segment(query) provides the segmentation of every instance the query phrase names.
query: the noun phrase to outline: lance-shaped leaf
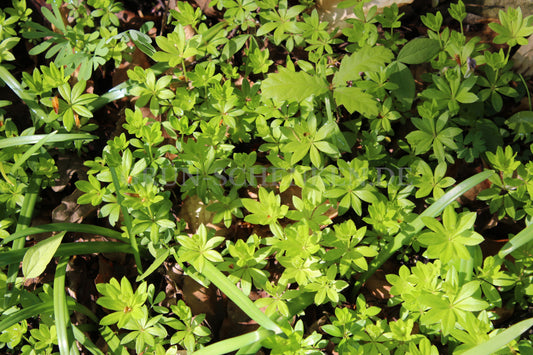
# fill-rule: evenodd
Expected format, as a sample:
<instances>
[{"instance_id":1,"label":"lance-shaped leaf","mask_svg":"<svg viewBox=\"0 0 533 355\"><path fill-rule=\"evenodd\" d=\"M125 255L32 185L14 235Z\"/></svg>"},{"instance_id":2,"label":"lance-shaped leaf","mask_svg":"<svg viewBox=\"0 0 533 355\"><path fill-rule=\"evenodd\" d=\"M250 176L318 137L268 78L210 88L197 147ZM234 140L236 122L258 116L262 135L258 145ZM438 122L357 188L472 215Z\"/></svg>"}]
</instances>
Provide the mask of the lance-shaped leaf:
<instances>
[{"instance_id":1,"label":"lance-shaped leaf","mask_svg":"<svg viewBox=\"0 0 533 355\"><path fill-rule=\"evenodd\" d=\"M66 232L61 232L61 233L46 239L34 245L27 250L24 256L22 265L23 273L26 278L35 278L42 274L48 264L52 259L56 251L61 243L62 239Z\"/></svg>"}]
</instances>

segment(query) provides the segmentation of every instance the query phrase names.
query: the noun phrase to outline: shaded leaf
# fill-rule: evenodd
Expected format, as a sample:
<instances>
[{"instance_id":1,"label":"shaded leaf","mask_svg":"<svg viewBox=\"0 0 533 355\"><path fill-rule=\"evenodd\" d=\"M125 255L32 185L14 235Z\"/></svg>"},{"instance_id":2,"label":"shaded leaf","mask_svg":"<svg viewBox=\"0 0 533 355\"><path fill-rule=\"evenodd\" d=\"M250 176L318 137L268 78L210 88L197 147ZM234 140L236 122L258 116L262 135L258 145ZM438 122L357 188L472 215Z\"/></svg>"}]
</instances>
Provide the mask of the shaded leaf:
<instances>
[{"instance_id":1,"label":"shaded leaf","mask_svg":"<svg viewBox=\"0 0 533 355\"><path fill-rule=\"evenodd\" d=\"M439 41L433 39L425 38L415 38L406 44L400 51L397 58L398 61L407 64L418 64L430 61L433 57L437 55L440 50L440 46Z\"/></svg>"}]
</instances>

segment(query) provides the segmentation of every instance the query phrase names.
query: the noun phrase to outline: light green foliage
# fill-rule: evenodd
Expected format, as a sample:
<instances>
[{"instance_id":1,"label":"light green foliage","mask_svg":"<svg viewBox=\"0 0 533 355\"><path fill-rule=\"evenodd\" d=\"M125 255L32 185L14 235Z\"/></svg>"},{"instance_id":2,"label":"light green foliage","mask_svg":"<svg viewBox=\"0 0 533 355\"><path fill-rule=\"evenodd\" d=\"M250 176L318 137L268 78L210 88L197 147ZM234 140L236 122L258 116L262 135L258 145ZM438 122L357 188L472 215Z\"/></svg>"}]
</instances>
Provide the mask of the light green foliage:
<instances>
[{"instance_id":1,"label":"light green foliage","mask_svg":"<svg viewBox=\"0 0 533 355\"><path fill-rule=\"evenodd\" d=\"M507 215L514 219L518 220L524 218L526 214L525 207L530 205L531 188L531 184L530 180L531 176L530 171L531 166L530 162L525 168L521 162L516 160L516 154L510 146L506 146L504 151L500 146L495 153L488 152L487 157L494 169L500 172L499 175L495 175L490 179L491 187L479 193L478 198L482 200L488 200L491 212L496 213L501 217Z\"/></svg>"},{"instance_id":2,"label":"light green foliage","mask_svg":"<svg viewBox=\"0 0 533 355\"><path fill-rule=\"evenodd\" d=\"M217 20L189 2L178 1L163 23L144 22L138 30L126 29L119 15L123 3L114 0L52 1L42 12L45 24L33 23L24 0L12 0L12 7L0 9L0 80L29 106L31 121L9 116L11 102L0 100L0 262L8 268L0 274L0 350L33 355L67 349L65 325L53 323L75 310L88 318L71 329L83 351L169 355L182 351L210 354L229 352L256 353L262 346L274 354L319 354L332 351L342 354L438 354L439 350L461 353L498 345L513 353L526 353L531 347L530 338L515 339L529 327L527 321L499 330L497 307L513 307L517 314L528 308L533 298L532 224L533 218L533 165L531 161L531 110L511 114L507 109L526 94L527 82L512 72L511 48L524 43L533 30L533 17L523 18L520 8L500 12L500 24L491 24L497 44L507 43L510 49L495 50L463 26L467 12L462 0L451 2L448 13L460 26L448 28L440 11L420 17L428 35L406 41L402 21L404 12L399 7L362 9L367 1L350 0L339 4L355 14L341 31L331 30L311 1L261 0L214 0ZM58 255L69 256L86 251L125 250L133 254L139 276L98 284L97 316L70 297L60 300L52 296L64 295L61 272L50 285L45 267ZM173 303L162 286L148 285L147 280L168 280L170 268L214 289L259 325L256 331L211 343L219 328L204 314L193 315L186 296ZM77 154L84 163L87 179L77 170L78 204L91 204L110 229L88 225L56 224L29 228L39 197L46 199L59 174L75 177L74 168L58 170L55 161ZM111 75L109 64L122 65L140 50L153 66L134 66L125 82L101 95L99 74ZM392 295L387 304L364 298L360 286L370 287L376 269L384 273ZM48 63L22 72L22 83L11 74L20 72L15 54L22 40L31 54L44 56ZM112 102L125 116L102 127L108 140L86 144L108 110L99 110ZM90 231L120 240L87 244L68 232ZM480 245L495 236L510 239L498 253L482 254ZM62 233L23 249L31 233L63 229ZM18 276L21 261L25 278L41 276L31 291ZM327 316L310 328L311 312ZM135 106L114 102L127 96ZM457 197L474 187L466 200Z\"/></svg>"},{"instance_id":3,"label":"light green foliage","mask_svg":"<svg viewBox=\"0 0 533 355\"><path fill-rule=\"evenodd\" d=\"M418 130L414 130L405 137L413 148L416 154L422 154L432 150L439 163L447 161L453 164L453 159L451 155L445 151L447 148L453 150L458 148L454 140L461 133L461 129L457 127L446 127L449 120L449 114L447 111L439 115L438 106L434 100L431 104L427 103L418 107L419 113L422 117L421 118L413 117L412 122Z\"/></svg>"},{"instance_id":4,"label":"light green foliage","mask_svg":"<svg viewBox=\"0 0 533 355\"><path fill-rule=\"evenodd\" d=\"M453 207L449 206L444 211L442 218L442 224L429 217L421 218L424 223L432 232L423 233L416 239L423 245L428 247L424 255L428 258L433 259L438 258L445 263L456 258L463 259L467 259L471 257L469 250L465 247L470 246L477 245L483 241L483 237L472 230L476 218L476 214L472 212L468 212L457 215Z\"/></svg>"},{"instance_id":5,"label":"light green foliage","mask_svg":"<svg viewBox=\"0 0 533 355\"><path fill-rule=\"evenodd\" d=\"M130 283L124 276L119 283L116 279L112 278L108 284L97 284L97 290L104 296L97 299L98 304L108 309L115 311L101 319L100 324L105 325L116 324L121 328L131 321L135 320L139 320L145 317L144 305L148 296L146 283L142 283L134 292Z\"/></svg>"},{"instance_id":6,"label":"light green foliage","mask_svg":"<svg viewBox=\"0 0 533 355\"><path fill-rule=\"evenodd\" d=\"M339 202L339 211L341 214L346 213L350 207L360 216L362 213L362 201L371 203L377 201L376 189L370 184L373 180L369 167L368 162L355 158L349 163L339 159L338 162L340 175L333 183L332 188L325 192L325 196L332 198Z\"/></svg>"},{"instance_id":7,"label":"light green foliage","mask_svg":"<svg viewBox=\"0 0 533 355\"><path fill-rule=\"evenodd\" d=\"M410 270L404 266L400 268L399 275L387 274L387 279L392 285L391 294L397 295L402 302L402 306L409 316L419 320L421 325L430 327L434 324L440 324L438 329L442 329L443 334L450 334L456 327L456 322L462 323L467 315L473 312L481 312L488 308L489 304L481 298L480 281L461 282L456 269L452 266L446 272L440 261L430 264L418 264ZM491 329L485 328L485 334ZM475 329L467 328L470 332Z\"/></svg>"},{"instance_id":8,"label":"light green foliage","mask_svg":"<svg viewBox=\"0 0 533 355\"><path fill-rule=\"evenodd\" d=\"M412 166L417 170L413 171L413 184L419 189L414 196L418 198L427 196L433 192L433 197L436 199L440 198L444 193L444 189L454 184L455 180L450 177L445 177L446 169L446 163L441 163L437 165L434 171L431 168L427 163L422 160L418 160Z\"/></svg>"},{"instance_id":9,"label":"light green foliage","mask_svg":"<svg viewBox=\"0 0 533 355\"><path fill-rule=\"evenodd\" d=\"M377 251L370 246L358 245L363 239L366 231L365 227L358 230L351 219L341 224L333 226L335 231L327 230L324 237L323 245L330 248L324 256L324 260L331 262L337 262L339 265L339 272L341 276L350 275L354 271L367 270L368 266L366 258L377 255Z\"/></svg>"},{"instance_id":10,"label":"light green foliage","mask_svg":"<svg viewBox=\"0 0 533 355\"><path fill-rule=\"evenodd\" d=\"M323 166L322 152L334 158L340 157L340 153L337 147L328 140L336 126L334 122L327 122L317 130L317 120L315 116L311 116L307 121L307 126L299 125L291 128L285 127L280 128L282 133L287 137L288 143L281 147L282 152L291 154L290 164L293 166L304 158L309 154L310 161L314 167L319 168Z\"/></svg>"},{"instance_id":11,"label":"light green foliage","mask_svg":"<svg viewBox=\"0 0 533 355\"><path fill-rule=\"evenodd\" d=\"M271 349L271 354L286 354L287 352L291 353L314 354L321 354L322 352L318 350L322 348L326 345L326 339L321 339L322 335L315 331L306 337L304 335L304 328L303 323L300 319L296 324L294 329L289 336L275 336L267 339L263 344L266 348Z\"/></svg>"},{"instance_id":12,"label":"light green foliage","mask_svg":"<svg viewBox=\"0 0 533 355\"><path fill-rule=\"evenodd\" d=\"M289 51L292 51L295 44L297 44L298 39L294 35L302 32L301 26L296 20L297 16L305 9L305 6L299 4L288 8L287 0L273 1L266 1L262 1L261 7L269 11L260 12L259 15L263 21L256 34L258 36L262 36L271 32L274 31L272 37L275 44L280 45L284 40L286 46Z\"/></svg>"},{"instance_id":13,"label":"light green foliage","mask_svg":"<svg viewBox=\"0 0 533 355\"><path fill-rule=\"evenodd\" d=\"M182 235L175 237L182 246L179 251L179 261L186 261L193 265L199 272L202 272L204 265L206 261L215 262L220 262L224 260L220 253L213 249L221 243L225 239L222 237L218 237L210 236L208 239L208 231L203 223L198 229L197 233L190 237Z\"/></svg>"},{"instance_id":14,"label":"light green foliage","mask_svg":"<svg viewBox=\"0 0 533 355\"><path fill-rule=\"evenodd\" d=\"M168 62L170 67L174 67L179 64L183 65L184 60L189 57L199 54L197 49L198 45L193 41L187 41L185 31L183 25L178 24L173 32L169 33L168 37L159 36L156 40L157 45L163 50L155 53L152 57L155 61L162 62Z\"/></svg>"},{"instance_id":15,"label":"light green foliage","mask_svg":"<svg viewBox=\"0 0 533 355\"><path fill-rule=\"evenodd\" d=\"M348 286L348 282L341 280L336 280L337 270L337 265L331 265L328 269L325 276L320 276L312 282L304 287L305 292L306 291L316 292L314 299L315 304L319 305L329 301L336 306L340 302L345 301L344 296L340 292Z\"/></svg>"},{"instance_id":16,"label":"light green foliage","mask_svg":"<svg viewBox=\"0 0 533 355\"><path fill-rule=\"evenodd\" d=\"M494 23L489 24L489 27L499 35L493 40L497 43L506 43L511 47L517 45L523 45L528 43L526 37L533 33L533 26L531 26L531 21L532 17L530 16L524 19L522 16L522 12L520 8L515 8L511 7L506 11L500 11L499 16L500 24Z\"/></svg>"},{"instance_id":17,"label":"light green foliage","mask_svg":"<svg viewBox=\"0 0 533 355\"><path fill-rule=\"evenodd\" d=\"M260 224L264 225L276 223L278 219L282 218L287 214L288 206L282 205L280 207L280 196L275 194L273 191L268 192L265 188L261 187L258 192L258 196L259 202L251 199L241 199L243 206L253 214L245 216L245 221L255 224Z\"/></svg>"},{"instance_id":18,"label":"light green foliage","mask_svg":"<svg viewBox=\"0 0 533 355\"><path fill-rule=\"evenodd\" d=\"M245 244L244 240L239 240L234 244L228 242L227 249L232 258L226 261L220 266L221 270L229 272L228 279L235 283L239 283L244 294L249 295L252 288L252 283L257 288L263 288L268 281L269 272L262 269L266 266L266 259L271 253L271 248L257 248L260 244L260 238L256 235L252 235Z\"/></svg>"},{"instance_id":19,"label":"light green foliage","mask_svg":"<svg viewBox=\"0 0 533 355\"><path fill-rule=\"evenodd\" d=\"M311 96L318 96L326 92L328 88L327 83L322 78L310 75L304 71L296 72L286 68L280 68L278 73L269 74L267 78L263 81L261 86L262 92L265 97L281 101L285 100L289 101L293 100L299 102Z\"/></svg>"},{"instance_id":20,"label":"light green foliage","mask_svg":"<svg viewBox=\"0 0 533 355\"><path fill-rule=\"evenodd\" d=\"M180 299L176 305L171 306L171 310L178 319L169 319L165 320L165 323L176 331L171 338L171 344L178 344L184 347L189 351L193 351L201 347L201 344L208 342L210 339L209 337L211 333L209 329L201 323L206 319L204 314L193 316L189 307Z\"/></svg>"}]
</instances>

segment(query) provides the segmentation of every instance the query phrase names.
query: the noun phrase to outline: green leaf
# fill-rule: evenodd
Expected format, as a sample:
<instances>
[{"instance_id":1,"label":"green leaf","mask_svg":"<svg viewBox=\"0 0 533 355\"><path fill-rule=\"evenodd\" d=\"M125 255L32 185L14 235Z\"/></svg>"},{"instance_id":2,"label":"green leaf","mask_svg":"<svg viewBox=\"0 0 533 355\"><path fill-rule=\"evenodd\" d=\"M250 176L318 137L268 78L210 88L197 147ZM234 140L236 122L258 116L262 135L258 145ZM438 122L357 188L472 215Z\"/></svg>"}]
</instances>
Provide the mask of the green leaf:
<instances>
[{"instance_id":1,"label":"green leaf","mask_svg":"<svg viewBox=\"0 0 533 355\"><path fill-rule=\"evenodd\" d=\"M56 235L48 238L34 245L27 250L24 256L22 266L24 277L29 278L33 278L37 277L43 273L46 267L51 260L61 243L62 239L66 232L61 232Z\"/></svg>"},{"instance_id":2,"label":"green leaf","mask_svg":"<svg viewBox=\"0 0 533 355\"><path fill-rule=\"evenodd\" d=\"M374 258L371 263L368 271L364 273L356 283L353 289L354 294L368 278L387 260L398 250L404 245L408 244L412 239L423 227L422 217L435 217L447 206L473 187L482 182L494 174L492 170L488 170L477 174L467 179L448 191L436 201L414 220L407 225L393 240L393 243L389 243L380 253L378 257Z\"/></svg>"},{"instance_id":3,"label":"green leaf","mask_svg":"<svg viewBox=\"0 0 533 355\"><path fill-rule=\"evenodd\" d=\"M498 255L501 259L518 249L524 245L528 244L529 242L533 241L533 225L530 225L512 238L505 244L499 252Z\"/></svg>"},{"instance_id":4,"label":"green leaf","mask_svg":"<svg viewBox=\"0 0 533 355\"><path fill-rule=\"evenodd\" d=\"M398 61L407 64L420 64L425 62L429 62L433 57L437 55L440 50L440 45L438 40L426 38L415 38L406 44L400 51L397 58Z\"/></svg>"},{"instance_id":5,"label":"green leaf","mask_svg":"<svg viewBox=\"0 0 533 355\"><path fill-rule=\"evenodd\" d=\"M516 113L504 122L514 131L516 138L527 139L532 132L533 134L533 111L521 111Z\"/></svg>"},{"instance_id":6,"label":"green leaf","mask_svg":"<svg viewBox=\"0 0 533 355\"><path fill-rule=\"evenodd\" d=\"M530 318L515 324L497 335L493 337L489 340L466 351L461 354L465 355L491 354L498 350L502 348L511 341L519 336L533 326L533 318Z\"/></svg>"},{"instance_id":7,"label":"green leaf","mask_svg":"<svg viewBox=\"0 0 533 355\"><path fill-rule=\"evenodd\" d=\"M374 96L366 93L361 89L357 87L340 87L335 89L334 94L334 98L336 101L337 105L343 105L348 111L350 114L356 111L367 117L376 117L379 112L379 106L377 101Z\"/></svg>"},{"instance_id":8,"label":"green leaf","mask_svg":"<svg viewBox=\"0 0 533 355\"><path fill-rule=\"evenodd\" d=\"M348 81L355 81L361 79L360 73L370 71L378 71L393 59L394 55L390 50L382 46L377 46L375 47L364 47L350 55L343 58L340 65L339 70L335 75L332 82L335 87L338 88L346 86Z\"/></svg>"},{"instance_id":9,"label":"green leaf","mask_svg":"<svg viewBox=\"0 0 533 355\"><path fill-rule=\"evenodd\" d=\"M12 137L0 139L0 148L3 148L22 145L38 143L43 137L50 136L46 140L45 144L48 144L61 142L65 142L73 140L88 140L97 139L98 137L93 135L85 134L57 134L53 136L47 135L36 135L26 136Z\"/></svg>"},{"instance_id":10,"label":"green leaf","mask_svg":"<svg viewBox=\"0 0 533 355\"><path fill-rule=\"evenodd\" d=\"M267 78L261 84L262 95L268 99L274 99L282 101L295 101L300 102L311 96L318 96L328 91L328 83L323 79L319 77L310 75L304 72L294 72L286 68L280 68L278 73L269 74Z\"/></svg>"},{"instance_id":11,"label":"green leaf","mask_svg":"<svg viewBox=\"0 0 533 355\"><path fill-rule=\"evenodd\" d=\"M41 11L45 18L58 29L62 31L63 33L67 32L64 24L60 15L56 17L48 8L42 6ZM58 10L56 13L57 6L54 6L54 13L55 11L57 16L59 14Z\"/></svg>"},{"instance_id":12,"label":"green leaf","mask_svg":"<svg viewBox=\"0 0 533 355\"><path fill-rule=\"evenodd\" d=\"M398 101L401 105L403 110L408 110L411 108L415 95L415 81L413 76L411 72L407 66L398 62L394 62L386 69L392 71L392 73L389 78L390 82L395 84L399 87L396 90L392 91L392 95L396 97Z\"/></svg>"}]
</instances>

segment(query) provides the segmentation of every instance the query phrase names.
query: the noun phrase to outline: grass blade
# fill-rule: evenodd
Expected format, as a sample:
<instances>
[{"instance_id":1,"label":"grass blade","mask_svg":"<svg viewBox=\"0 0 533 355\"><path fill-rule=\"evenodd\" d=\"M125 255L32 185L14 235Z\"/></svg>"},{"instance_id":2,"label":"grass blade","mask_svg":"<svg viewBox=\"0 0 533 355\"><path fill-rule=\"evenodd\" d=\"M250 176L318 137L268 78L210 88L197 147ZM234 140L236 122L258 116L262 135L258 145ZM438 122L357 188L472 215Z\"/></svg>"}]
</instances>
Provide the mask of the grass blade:
<instances>
[{"instance_id":1,"label":"grass blade","mask_svg":"<svg viewBox=\"0 0 533 355\"><path fill-rule=\"evenodd\" d=\"M493 337L489 340L466 351L461 355L470 355L491 354L502 348L510 342L519 336L533 326L533 318L530 318L515 324L499 334Z\"/></svg>"},{"instance_id":2,"label":"grass blade","mask_svg":"<svg viewBox=\"0 0 533 355\"><path fill-rule=\"evenodd\" d=\"M278 334L282 333L282 329L273 321L267 316L239 289L219 270L210 262L206 260L202 274L205 276L214 284L244 312L261 326L266 329L274 332Z\"/></svg>"},{"instance_id":3,"label":"grass blade","mask_svg":"<svg viewBox=\"0 0 533 355\"><path fill-rule=\"evenodd\" d=\"M120 344L120 340L110 328L106 326L100 329L100 333L106 342L108 346L108 350L110 354L115 355L130 355L125 346Z\"/></svg>"},{"instance_id":4,"label":"grass blade","mask_svg":"<svg viewBox=\"0 0 533 355\"><path fill-rule=\"evenodd\" d=\"M54 315L58 341L58 346L61 354L79 354L72 332L69 313L66 300L65 289L65 279L66 269L69 258L67 257L62 257L58 262L54 278L53 291Z\"/></svg>"},{"instance_id":5,"label":"grass blade","mask_svg":"<svg viewBox=\"0 0 533 355\"><path fill-rule=\"evenodd\" d=\"M15 146L35 144L39 142L42 138L48 135L30 135L28 136L24 136L12 137L0 139L0 148L6 148ZM56 134L48 139L46 142L47 144L64 142L76 140L89 140L98 139L98 137L93 135L87 134L82 134L74 133L72 134Z\"/></svg>"},{"instance_id":6,"label":"grass blade","mask_svg":"<svg viewBox=\"0 0 533 355\"><path fill-rule=\"evenodd\" d=\"M501 249L497 255L502 259L509 254L532 241L533 241L533 224L527 227L508 241Z\"/></svg>"},{"instance_id":7,"label":"grass blade","mask_svg":"<svg viewBox=\"0 0 533 355\"><path fill-rule=\"evenodd\" d=\"M25 237L30 235L48 232L60 232L58 231L85 233L102 236L119 240L124 242L129 243L128 239L122 237L120 232L107 228L99 226L74 223L50 223L52 224L42 225L35 227L30 227L18 232L14 233L0 241L0 245L10 242L17 239Z\"/></svg>"},{"instance_id":8,"label":"grass blade","mask_svg":"<svg viewBox=\"0 0 533 355\"><path fill-rule=\"evenodd\" d=\"M30 148L21 156L21 158L16 161L11 168L11 171L14 173L18 170L23 163L35 153L52 137L56 134L57 134L57 131L55 131L51 133L47 135L46 135Z\"/></svg>"},{"instance_id":9,"label":"grass blade","mask_svg":"<svg viewBox=\"0 0 533 355\"><path fill-rule=\"evenodd\" d=\"M38 303L18 311L10 314L4 318L0 322L0 332L2 332L13 325L26 319L32 318L37 316L41 314L50 314L54 312L54 305L53 301L48 301L46 302ZM89 309L84 306L79 304L72 298L68 298L66 302L69 309L74 310L88 316L92 320L96 322L99 320Z\"/></svg>"},{"instance_id":10,"label":"grass blade","mask_svg":"<svg viewBox=\"0 0 533 355\"><path fill-rule=\"evenodd\" d=\"M18 97L26 103L32 113L42 120L46 119L48 115L41 107L38 102L25 91L17 80L13 76L5 67L0 65L0 79L5 82Z\"/></svg>"},{"instance_id":11,"label":"grass blade","mask_svg":"<svg viewBox=\"0 0 533 355\"><path fill-rule=\"evenodd\" d=\"M129 253L133 255L134 251L130 245L119 242L83 242L79 243L63 243L59 247L54 255L55 257L80 255L99 253ZM24 249L13 250L6 252L0 254L0 267L3 267L7 265L16 263L18 272L18 266L28 248L22 248Z\"/></svg>"},{"instance_id":12,"label":"grass blade","mask_svg":"<svg viewBox=\"0 0 533 355\"><path fill-rule=\"evenodd\" d=\"M40 314L53 312L53 304L52 300L47 302L39 303L22 309L16 312L10 314L0 321L0 333L15 324L29 318L34 317Z\"/></svg>"},{"instance_id":13,"label":"grass blade","mask_svg":"<svg viewBox=\"0 0 533 355\"><path fill-rule=\"evenodd\" d=\"M373 273L398 250L403 246L408 244L411 240L424 226L422 221L422 217L437 217L444 209L447 206L470 189L487 179L494 173L492 170L487 170L471 177L462 182L444 194L441 198L436 201L422 213L413 221L407 224L407 228L403 230L394 238L393 242L388 245L381 251L377 257L372 260L367 271L361 275L360 279L357 280L352 291L352 297L354 300L360 288Z\"/></svg>"},{"instance_id":14,"label":"grass blade","mask_svg":"<svg viewBox=\"0 0 533 355\"><path fill-rule=\"evenodd\" d=\"M232 352L240 349L251 344L259 343L268 337L274 334L272 331L267 330L263 328L259 328L258 330L238 336L228 339L223 340L205 347L194 352L193 355L218 355Z\"/></svg>"},{"instance_id":15,"label":"grass blade","mask_svg":"<svg viewBox=\"0 0 533 355\"><path fill-rule=\"evenodd\" d=\"M16 231L17 232L21 231L29 227L33 214L36 201L41 188L42 178L36 175L33 175L29 183L24 199L19 217L17 222ZM25 252L25 250L20 257L21 258L3 265L9 265L7 275L6 285L7 290L4 296L4 310L10 303L13 292L12 294L10 285L13 285L16 280L19 268L19 264ZM13 242L11 252L18 252L22 251L25 243L25 239L18 239Z\"/></svg>"},{"instance_id":16,"label":"grass blade","mask_svg":"<svg viewBox=\"0 0 533 355\"><path fill-rule=\"evenodd\" d=\"M73 325L72 326L72 331L74 336L76 340L86 348L91 354L98 355L104 355L104 354L79 328Z\"/></svg>"}]
</instances>

